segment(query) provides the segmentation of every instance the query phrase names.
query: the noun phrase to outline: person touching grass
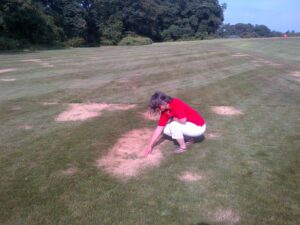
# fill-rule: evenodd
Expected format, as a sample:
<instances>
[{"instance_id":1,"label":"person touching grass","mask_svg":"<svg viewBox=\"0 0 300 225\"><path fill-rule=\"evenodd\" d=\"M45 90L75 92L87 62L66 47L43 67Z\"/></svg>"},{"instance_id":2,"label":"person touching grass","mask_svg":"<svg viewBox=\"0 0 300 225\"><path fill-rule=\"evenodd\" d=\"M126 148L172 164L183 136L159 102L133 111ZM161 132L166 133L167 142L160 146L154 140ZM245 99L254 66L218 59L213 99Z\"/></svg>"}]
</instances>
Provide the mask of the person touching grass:
<instances>
[{"instance_id":1,"label":"person touching grass","mask_svg":"<svg viewBox=\"0 0 300 225\"><path fill-rule=\"evenodd\" d=\"M180 99L171 97L160 91L156 91L151 97L149 102L148 107L151 113L160 113L160 117L158 123L144 152L145 156L146 156L152 152L154 146L160 138L164 135L166 135L177 141L179 145L179 148L175 150L175 153L182 153L187 151L186 143L184 137L189 138L190 141L193 141L193 138L200 136L204 134L206 130L206 123L203 117L194 109Z\"/></svg>"}]
</instances>

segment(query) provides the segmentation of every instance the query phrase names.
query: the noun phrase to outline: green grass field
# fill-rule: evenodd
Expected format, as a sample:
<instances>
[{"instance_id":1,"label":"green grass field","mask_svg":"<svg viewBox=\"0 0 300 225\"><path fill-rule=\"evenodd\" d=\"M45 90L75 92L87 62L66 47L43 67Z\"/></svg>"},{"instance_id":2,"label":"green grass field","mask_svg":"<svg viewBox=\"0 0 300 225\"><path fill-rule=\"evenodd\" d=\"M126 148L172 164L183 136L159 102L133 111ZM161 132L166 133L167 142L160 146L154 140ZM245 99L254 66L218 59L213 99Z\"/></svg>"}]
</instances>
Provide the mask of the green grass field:
<instances>
[{"instance_id":1,"label":"green grass field","mask_svg":"<svg viewBox=\"0 0 300 225\"><path fill-rule=\"evenodd\" d=\"M300 39L290 39L220 40L164 43L138 47L113 47L85 48L4 54L0 54L0 177L0 224L11 225L141 225L204 225L225 224L274 225L300 225L300 96ZM163 159L159 166L146 169L137 176L125 181L103 172L95 163L99 156L109 151L123 134L135 129L148 128L153 129L157 122L145 120L141 115L145 110L149 96L157 89L184 100L201 113L207 121L207 134L219 134L212 138L207 137L203 142L192 145L189 152L179 155L170 154L175 147L170 141L163 146ZM104 111L101 116L81 122L56 122L55 118L68 107L67 103L108 103L137 104L136 108L124 111ZM211 109L215 106L229 106L240 110L244 114L230 116L218 115ZM183 172L191 172L203 178L188 183L178 178ZM76 168L70 175L63 173L69 168Z\"/></svg>"}]
</instances>

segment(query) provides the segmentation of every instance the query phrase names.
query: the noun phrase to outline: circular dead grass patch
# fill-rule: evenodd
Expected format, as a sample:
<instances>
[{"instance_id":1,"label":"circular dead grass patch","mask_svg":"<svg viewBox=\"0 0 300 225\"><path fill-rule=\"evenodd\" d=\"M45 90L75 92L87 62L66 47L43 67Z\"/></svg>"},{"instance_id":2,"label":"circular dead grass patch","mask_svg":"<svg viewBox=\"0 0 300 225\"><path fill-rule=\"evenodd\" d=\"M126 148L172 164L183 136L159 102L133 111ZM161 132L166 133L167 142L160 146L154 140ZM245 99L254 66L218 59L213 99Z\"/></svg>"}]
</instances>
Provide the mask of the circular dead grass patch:
<instances>
[{"instance_id":1,"label":"circular dead grass patch","mask_svg":"<svg viewBox=\"0 0 300 225\"><path fill-rule=\"evenodd\" d=\"M22 62L32 62L39 63L43 60L39 59L26 59L24 60L19 60Z\"/></svg>"},{"instance_id":2,"label":"circular dead grass patch","mask_svg":"<svg viewBox=\"0 0 300 225\"><path fill-rule=\"evenodd\" d=\"M275 63L271 62L267 64L278 68L283 67L283 64Z\"/></svg>"},{"instance_id":3,"label":"circular dead grass patch","mask_svg":"<svg viewBox=\"0 0 300 225\"><path fill-rule=\"evenodd\" d=\"M222 135L220 132L209 132L204 136L207 138L212 140L219 139L223 136Z\"/></svg>"},{"instance_id":4,"label":"circular dead grass patch","mask_svg":"<svg viewBox=\"0 0 300 225\"><path fill-rule=\"evenodd\" d=\"M238 53L230 56L237 57L246 57L250 55Z\"/></svg>"},{"instance_id":5,"label":"circular dead grass patch","mask_svg":"<svg viewBox=\"0 0 300 225\"><path fill-rule=\"evenodd\" d=\"M17 80L14 78L3 78L1 79L0 80L6 82L12 82Z\"/></svg>"},{"instance_id":6,"label":"circular dead grass patch","mask_svg":"<svg viewBox=\"0 0 300 225\"><path fill-rule=\"evenodd\" d=\"M206 179L204 178L206 177L202 175L194 172L188 171L186 171L182 173L179 177L180 180L186 183L194 182L198 181Z\"/></svg>"},{"instance_id":7,"label":"circular dead grass patch","mask_svg":"<svg viewBox=\"0 0 300 225\"><path fill-rule=\"evenodd\" d=\"M260 60L252 60L253 63L262 63L262 61Z\"/></svg>"},{"instance_id":8,"label":"circular dead grass patch","mask_svg":"<svg viewBox=\"0 0 300 225\"><path fill-rule=\"evenodd\" d=\"M255 59L257 60L252 60L252 62L257 63L263 63L268 65L273 66L277 68L279 68L283 66L283 64L281 64L270 61L263 59Z\"/></svg>"},{"instance_id":9,"label":"circular dead grass patch","mask_svg":"<svg viewBox=\"0 0 300 225\"><path fill-rule=\"evenodd\" d=\"M26 59L24 60L19 60L22 62L33 63L37 63L43 66L44 67L52 67L54 66L46 62L44 62L40 59Z\"/></svg>"},{"instance_id":10,"label":"circular dead grass patch","mask_svg":"<svg viewBox=\"0 0 300 225\"><path fill-rule=\"evenodd\" d=\"M101 104L91 103L85 104L77 103L75 104L69 104L69 106L67 110L58 115L55 119L55 120L59 122L72 121L82 121L99 116L101 115L101 111L104 110L114 111L115 110L128 110L135 107L135 105L131 104L132 105L124 104Z\"/></svg>"},{"instance_id":11,"label":"circular dead grass patch","mask_svg":"<svg viewBox=\"0 0 300 225\"><path fill-rule=\"evenodd\" d=\"M42 63L40 64L44 67L54 67L54 65L47 63Z\"/></svg>"},{"instance_id":12,"label":"circular dead grass patch","mask_svg":"<svg viewBox=\"0 0 300 225\"><path fill-rule=\"evenodd\" d=\"M67 176L71 176L77 173L78 172L78 168L74 167L69 167L71 168L68 168L62 171L61 174Z\"/></svg>"},{"instance_id":13,"label":"circular dead grass patch","mask_svg":"<svg viewBox=\"0 0 300 225\"><path fill-rule=\"evenodd\" d=\"M10 110L14 111L18 111L22 109L22 107L18 106L13 106L13 108L12 106Z\"/></svg>"},{"instance_id":14,"label":"circular dead grass patch","mask_svg":"<svg viewBox=\"0 0 300 225\"><path fill-rule=\"evenodd\" d=\"M42 102L44 103L40 103L45 106L53 105L57 105L60 103L56 102Z\"/></svg>"},{"instance_id":15,"label":"circular dead grass patch","mask_svg":"<svg viewBox=\"0 0 300 225\"><path fill-rule=\"evenodd\" d=\"M18 70L14 68L7 68L5 69L0 69L0 74L3 73L10 72Z\"/></svg>"},{"instance_id":16,"label":"circular dead grass patch","mask_svg":"<svg viewBox=\"0 0 300 225\"><path fill-rule=\"evenodd\" d=\"M146 157L143 154L143 152L150 139L153 132L151 129L139 129L133 130L123 135L117 142L108 152L106 155L104 155L97 160L96 159L97 167L109 174L121 178L129 178L134 177L146 169L152 167L159 166L163 156L159 148L160 147L156 147L153 152Z\"/></svg>"},{"instance_id":17,"label":"circular dead grass patch","mask_svg":"<svg viewBox=\"0 0 300 225\"><path fill-rule=\"evenodd\" d=\"M233 210L229 209L219 209L214 213L214 217L217 222L225 223L234 224L238 223L240 220L240 216L236 214Z\"/></svg>"},{"instance_id":18,"label":"circular dead grass patch","mask_svg":"<svg viewBox=\"0 0 300 225\"><path fill-rule=\"evenodd\" d=\"M243 115L244 113L242 111L230 106L216 106L212 107L213 112L219 115L231 116L234 115Z\"/></svg>"},{"instance_id":19,"label":"circular dead grass patch","mask_svg":"<svg viewBox=\"0 0 300 225\"><path fill-rule=\"evenodd\" d=\"M290 74L290 75L297 78L300 78L300 71L295 71Z\"/></svg>"},{"instance_id":20,"label":"circular dead grass patch","mask_svg":"<svg viewBox=\"0 0 300 225\"><path fill-rule=\"evenodd\" d=\"M18 129L28 130L30 130L34 127L30 125L19 125L18 127L17 125Z\"/></svg>"}]
</instances>

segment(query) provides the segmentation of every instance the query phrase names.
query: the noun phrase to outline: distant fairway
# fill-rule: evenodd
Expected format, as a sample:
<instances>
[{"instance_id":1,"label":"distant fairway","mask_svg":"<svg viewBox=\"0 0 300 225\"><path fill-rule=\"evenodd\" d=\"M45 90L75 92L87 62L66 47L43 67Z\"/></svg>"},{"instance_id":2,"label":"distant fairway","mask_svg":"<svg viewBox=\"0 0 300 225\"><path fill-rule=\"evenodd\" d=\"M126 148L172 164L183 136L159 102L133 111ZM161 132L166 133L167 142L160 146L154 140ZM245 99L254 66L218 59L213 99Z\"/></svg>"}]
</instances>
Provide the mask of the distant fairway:
<instances>
[{"instance_id":1,"label":"distant fairway","mask_svg":"<svg viewBox=\"0 0 300 225\"><path fill-rule=\"evenodd\" d=\"M44 51L0 55L0 177L0 224L11 225L19 224L68 225L131 225L135 224L164 225L236 224L263 225L300 225L300 38L282 39L219 40L163 43L137 47L107 47ZM205 140L190 147L190 151L180 155L171 154L175 147L172 142L165 142L147 162L128 152L120 153L115 144L122 145L126 137L139 148L144 144L134 139L135 134L142 135L155 127L155 121L145 119L144 114L149 96L157 89L184 100L201 113L207 121L207 131ZM112 166L116 167L129 160L116 172L129 171L126 165L145 166L122 177L122 173L110 173L97 164L108 154L110 160L120 157L124 157ZM65 111L85 106L82 112L71 113L72 119L59 120ZM83 115L91 117L86 120L75 121ZM238 112L228 116L230 110ZM138 160L143 163L134 164Z\"/></svg>"}]
</instances>

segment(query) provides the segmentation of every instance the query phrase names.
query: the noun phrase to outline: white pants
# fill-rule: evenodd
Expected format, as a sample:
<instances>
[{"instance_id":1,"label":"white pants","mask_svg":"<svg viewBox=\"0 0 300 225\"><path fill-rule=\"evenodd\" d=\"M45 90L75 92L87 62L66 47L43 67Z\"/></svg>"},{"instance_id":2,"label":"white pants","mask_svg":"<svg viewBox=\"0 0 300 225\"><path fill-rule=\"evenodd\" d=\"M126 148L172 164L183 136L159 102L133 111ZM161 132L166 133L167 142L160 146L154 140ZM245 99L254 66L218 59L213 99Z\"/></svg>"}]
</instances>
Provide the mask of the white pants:
<instances>
[{"instance_id":1,"label":"white pants","mask_svg":"<svg viewBox=\"0 0 300 225\"><path fill-rule=\"evenodd\" d=\"M203 135L206 130L206 124L205 124L202 126L197 126L196 124L189 122L187 122L184 124L174 121L172 122L167 124L164 129L164 134L170 136L174 139L182 139L185 137L183 136L195 137Z\"/></svg>"}]
</instances>

